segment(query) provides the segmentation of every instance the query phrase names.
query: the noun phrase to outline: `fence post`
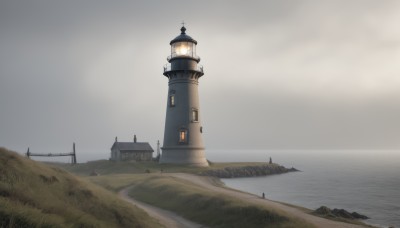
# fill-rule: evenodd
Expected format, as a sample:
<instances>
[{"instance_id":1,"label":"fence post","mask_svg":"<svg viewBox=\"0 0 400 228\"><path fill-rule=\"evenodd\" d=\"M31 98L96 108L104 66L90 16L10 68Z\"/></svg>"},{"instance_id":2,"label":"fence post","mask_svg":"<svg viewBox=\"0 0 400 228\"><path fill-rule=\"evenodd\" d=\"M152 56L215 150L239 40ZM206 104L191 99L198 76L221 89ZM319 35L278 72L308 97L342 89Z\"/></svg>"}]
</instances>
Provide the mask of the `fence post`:
<instances>
[{"instance_id":1,"label":"fence post","mask_svg":"<svg viewBox=\"0 0 400 228\"><path fill-rule=\"evenodd\" d=\"M72 160L72 164L76 164L77 163L76 160L76 156L75 143L73 143L73 151Z\"/></svg>"}]
</instances>

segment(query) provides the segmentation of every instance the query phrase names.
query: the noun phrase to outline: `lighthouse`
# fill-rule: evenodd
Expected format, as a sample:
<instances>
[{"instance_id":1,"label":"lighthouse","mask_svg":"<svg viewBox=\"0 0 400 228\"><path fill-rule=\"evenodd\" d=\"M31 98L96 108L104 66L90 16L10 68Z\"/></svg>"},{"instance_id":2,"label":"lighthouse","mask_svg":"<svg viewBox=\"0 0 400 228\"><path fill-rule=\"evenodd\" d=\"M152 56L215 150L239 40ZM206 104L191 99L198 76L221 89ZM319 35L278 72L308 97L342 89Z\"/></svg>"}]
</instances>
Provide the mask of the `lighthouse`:
<instances>
[{"instance_id":1,"label":"lighthouse","mask_svg":"<svg viewBox=\"0 0 400 228\"><path fill-rule=\"evenodd\" d=\"M199 100L198 87L200 77L204 75L202 66L198 64L200 61L200 57L196 55L196 49L197 41L186 34L186 29L183 25L181 29L181 34L170 42L171 48L171 54L167 58L168 63L164 66L164 71L163 75L168 78L168 92L165 125L164 138L160 163L166 163L185 164L195 166L209 166L205 156L205 150L202 138L202 130Z\"/></svg>"}]
</instances>

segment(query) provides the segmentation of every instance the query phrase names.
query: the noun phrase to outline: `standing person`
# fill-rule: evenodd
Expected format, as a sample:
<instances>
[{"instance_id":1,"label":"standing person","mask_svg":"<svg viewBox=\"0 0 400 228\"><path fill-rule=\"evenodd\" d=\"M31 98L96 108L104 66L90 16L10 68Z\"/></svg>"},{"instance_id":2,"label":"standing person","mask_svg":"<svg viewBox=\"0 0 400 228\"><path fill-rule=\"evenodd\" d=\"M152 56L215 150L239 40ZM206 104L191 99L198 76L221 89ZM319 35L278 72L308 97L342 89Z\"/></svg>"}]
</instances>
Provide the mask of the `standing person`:
<instances>
[{"instance_id":1,"label":"standing person","mask_svg":"<svg viewBox=\"0 0 400 228\"><path fill-rule=\"evenodd\" d=\"M262 196L262 198L265 199L265 193L263 191Z\"/></svg>"}]
</instances>

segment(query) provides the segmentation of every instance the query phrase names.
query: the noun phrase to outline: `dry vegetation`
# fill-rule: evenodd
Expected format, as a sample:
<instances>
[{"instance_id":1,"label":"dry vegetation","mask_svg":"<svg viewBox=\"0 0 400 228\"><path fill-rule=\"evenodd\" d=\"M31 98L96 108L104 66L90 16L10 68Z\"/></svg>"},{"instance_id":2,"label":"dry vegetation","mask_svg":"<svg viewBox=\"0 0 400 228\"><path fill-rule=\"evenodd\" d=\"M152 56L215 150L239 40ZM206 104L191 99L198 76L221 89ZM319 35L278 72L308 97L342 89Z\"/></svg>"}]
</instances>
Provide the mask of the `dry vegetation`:
<instances>
[{"instance_id":1,"label":"dry vegetation","mask_svg":"<svg viewBox=\"0 0 400 228\"><path fill-rule=\"evenodd\" d=\"M230 196L226 196L203 188L180 179L165 175L157 174L120 174L95 177L89 178L94 182L111 190L117 191L127 186L133 186L129 194L134 198L165 209L173 211L188 219L210 227L310 227L314 226L294 218L284 212L273 210L264 206L248 203Z\"/></svg>"},{"instance_id":2,"label":"dry vegetation","mask_svg":"<svg viewBox=\"0 0 400 228\"><path fill-rule=\"evenodd\" d=\"M88 176L92 171L96 171L99 175L120 174L124 174L128 173L135 174L139 174L148 172L153 173L160 173L162 169L164 171L162 172L171 173L181 172L186 173L199 174L205 171L213 170L222 169L229 167L263 166L269 164L266 162L244 162L222 163L210 163L210 167L193 167L185 165L167 164L159 164L156 162L117 162L105 160L98 160L85 163L80 163L75 165L56 163L52 164L60 167L78 175L83 176ZM270 166L278 166L275 164L270 164Z\"/></svg>"},{"instance_id":3,"label":"dry vegetation","mask_svg":"<svg viewBox=\"0 0 400 228\"><path fill-rule=\"evenodd\" d=\"M175 212L192 221L212 227L313 227L313 226L284 212L275 210L263 205L249 203L230 196L223 195L171 176L160 174L162 169L163 173L178 172L197 174L210 170L223 169L229 167L259 166L267 163L212 163L210 167L200 168L176 165L159 164L152 162L143 163L121 162L112 162L104 160L75 165L57 164L58 168L30 160L0 147L0 227L161 227L159 223L150 217L143 211L117 198L116 194L112 193L128 186L132 186L130 194L136 199ZM65 169L82 176L88 176L94 169L100 176L84 178L75 176L63 170ZM220 184L219 178L210 178L216 185Z\"/></svg>"},{"instance_id":4,"label":"dry vegetation","mask_svg":"<svg viewBox=\"0 0 400 228\"><path fill-rule=\"evenodd\" d=\"M83 179L77 177L59 168L49 166L27 159L15 153L0 147L0 227L161 227L158 223L151 218L143 211L126 203L118 198L112 193Z\"/></svg>"}]
</instances>

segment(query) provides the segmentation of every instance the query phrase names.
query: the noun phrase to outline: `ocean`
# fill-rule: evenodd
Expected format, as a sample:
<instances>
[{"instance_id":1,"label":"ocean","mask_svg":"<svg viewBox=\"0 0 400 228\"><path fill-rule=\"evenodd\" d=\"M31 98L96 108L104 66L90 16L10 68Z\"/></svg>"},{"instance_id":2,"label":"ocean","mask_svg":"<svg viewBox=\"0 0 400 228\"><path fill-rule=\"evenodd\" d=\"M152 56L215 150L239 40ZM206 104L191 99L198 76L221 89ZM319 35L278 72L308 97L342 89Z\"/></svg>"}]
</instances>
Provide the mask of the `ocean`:
<instances>
[{"instance_id":1,"label":"ocean","mask_svg":"<svg viewBox=\"0 0 400 228\"><path fill-rule=\"evenodd\" d=\"M260 195L264 192L267 198L273 200L301 206L311 209L315 209L323 205L332 208L342 208L351 212L355 211L372 218L364 221L369 224L384 227L392 226L400 228L400 151L390 150L206 150L207 158L212 161L221 162L269 161L270 156L274 163L283 165L288 168L294 167L301 171L291 173L262 177L221 179L229 187Z\"/></svg>"}]
</instances>

